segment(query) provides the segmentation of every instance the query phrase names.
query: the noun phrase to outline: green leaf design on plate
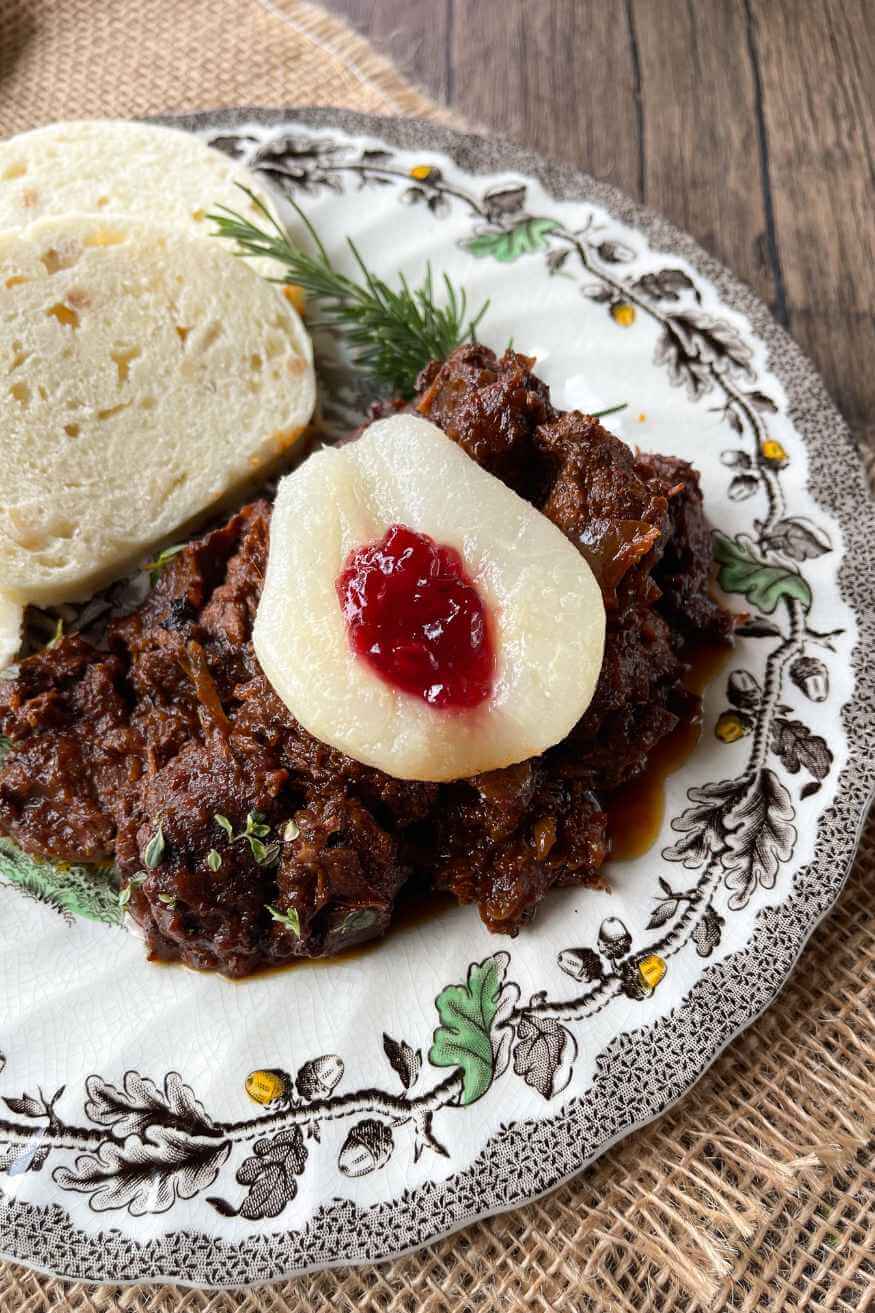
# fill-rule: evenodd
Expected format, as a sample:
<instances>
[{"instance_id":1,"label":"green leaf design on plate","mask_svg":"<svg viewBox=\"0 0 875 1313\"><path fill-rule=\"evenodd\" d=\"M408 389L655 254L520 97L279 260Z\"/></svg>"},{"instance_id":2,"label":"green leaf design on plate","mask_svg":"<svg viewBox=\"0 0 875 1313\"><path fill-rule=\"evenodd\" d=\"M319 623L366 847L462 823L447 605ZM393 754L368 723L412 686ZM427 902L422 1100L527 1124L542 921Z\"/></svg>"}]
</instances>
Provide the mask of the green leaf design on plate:
<instances>
[{"instance_id":1,"label":"green leaf design on plate","mask_svg":"<svg viewBox=\"0 0 875 1313\"><path fill-rule=\"evenodd\" d=\"M8 838L0 837L0 881L16 885L26 894L52 907L66 917L77 916L110 925L122 925L125 909L118 904L120 878L114 867L58 864L26 855ZM0 765L11 748L10 740L0 736Z\"/></svg>"},{"instance_id":2,"label":"green leaf design on plate","mask_svg":"<svg viewBox=\"0 0 875 1313\"><path fill-rule=\"evenodd\" d=\"M119 906L119 876L113 867L58 864L24 854L10 839L0 838L0 880L14 884L27 894L48 905L67 917L76 916L111 925L121 925L125 909Z\"/></svg>"},{"instance_id":3,"label":"green leaf design on plate","mask_svg":"<svg viewBox=\"0 0 875 1313\"><path fill-rule=\"evenodd\" d=\"M544 250L548 246L547 238L558 226L556 220L547 218L528 218L509 229L484 231L462 243L463 248L478 258L491 258L504 263L512 262L522 256Z\"/></svg>"},{"instance_id":4,"label":"green leaf design on plate","mask_svg":"<svg viewBox=\"0 0 875 1313\"><path fill-rule=\"evenodd\" d=\"M742 544L720 533L714 533L714 556L720 567L718 577L721 588L726 592L743 594L759 611L772 614L781 599L797 599L807 610L813 601L810 587L801 575L787 566L768 563Z\"/></svg>"},{"instance_id":5,"label":"green leaf design on plate","mask_svg":"<svg viewBox=\"0 0 875 1313\"><path fill-rule=\"evenodd\" d=\"M463 1075L461 1104L466 1106L483 1096L491 1085L494 1074L494 1053L491 1031L497 1014L508 958L506 954L500 953L470 965L466 984L446 986L436 998L436 1007L442 1023L435 1031L428 1061L439 1067L460 1067Z\"/></svg>"}]
</instances>

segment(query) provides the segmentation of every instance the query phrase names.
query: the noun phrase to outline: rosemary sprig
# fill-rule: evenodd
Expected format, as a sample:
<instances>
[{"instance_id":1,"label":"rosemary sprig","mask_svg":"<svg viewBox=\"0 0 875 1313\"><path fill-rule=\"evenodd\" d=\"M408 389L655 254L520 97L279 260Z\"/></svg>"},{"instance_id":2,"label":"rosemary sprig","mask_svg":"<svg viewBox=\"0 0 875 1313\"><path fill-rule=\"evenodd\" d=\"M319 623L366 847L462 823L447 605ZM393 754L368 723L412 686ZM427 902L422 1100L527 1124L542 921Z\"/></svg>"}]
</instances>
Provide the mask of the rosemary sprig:
<instances>
[{"instance_id":1,"label":"rosemary sprig","mask_svg":"<svg viewBox=\"0 0 875 1313\"><path fill-rule=\"evenodd\" d=\"M271 281L299 286L319 304L321 318L310 322L311 329L324 327L343 335L352 350L354 364L369 373L390 394L409 399L414 395L416 375L431 359L443 359L465 340L475 340L476 330L490 302L486 301L466 323L467 301L465 290L456 288L445 273L443 279L447 303L436 306L434 282L430 263L419 286L411 287L403 274L399 276L400 290L394 290L367 268L353 240L346 239L362 279L358 282L335 269L312 223L294 201L290 201L314 243L315 254L296 246L258 197L247 188L241 187L268 224L266 230L225 206L207 216L217 226L213 235L235 241L237 256L264 257L280 262L286 269L285 276Z\"/></svg>"}]
</instances>

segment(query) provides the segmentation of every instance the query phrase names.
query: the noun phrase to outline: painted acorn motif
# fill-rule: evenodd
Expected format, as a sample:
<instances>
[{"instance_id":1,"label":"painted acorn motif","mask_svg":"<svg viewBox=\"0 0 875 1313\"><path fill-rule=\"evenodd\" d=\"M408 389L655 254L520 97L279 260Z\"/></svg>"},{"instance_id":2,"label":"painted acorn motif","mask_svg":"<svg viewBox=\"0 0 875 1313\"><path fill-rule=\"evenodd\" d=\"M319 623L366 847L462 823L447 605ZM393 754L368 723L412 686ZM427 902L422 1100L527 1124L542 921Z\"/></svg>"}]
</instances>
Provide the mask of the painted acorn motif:
<instances>
[{"instance_id":1,"label":"painted acorn motif","mask_svg":"<svg viewBox=\"0 0 875 1313\"><path fill-rule=\"evenodd\" d=\"M611 315L617 325L626 328L630 327L634 324L636 316L636 307L627 301L616 301L611 305L610 310Z\"/></svg>"},{"instance_id":2,"label":"painted acorn motif","mask_svg":"<svg viewBox=\"0 0 875 1313\"><path fill-rule=\"evenodd\" d=\"M596 249L599 258L607 263L624 263L634 259L635 252L629 247L620 242L612 240L603 240Z\"/></svg>"},{"instance_id":3,"label":"painted acorn motif","mask_svg":"<svg viewBox=\"0 0 875 1313\"><path fill-rule=\"evenodd\" d=\"M667 969L664 959L653 953L649 953L637 962L640 977L645 987L652 993L665 976Z\"/></svg>"},{"instance_id":4,"label":"painted acorn motif","mask_svg":"<svg viewBox=\"0 0 875 1313\"><path fill-rule=\"evenodd\" d=\"M729 449L721 452L720 456L720 460L723 465L730 468L738 468L746 470L751 468L752 461L747 452L737 449Z\"/></svg>"},{"instance_id":5,"label":"painted acorn motif","mask_svg":"<svg viewBox=\"0 0 875 1313\"><path fill-rule=\"evenodd\" d=\"M753 731L754 725L753 718L745 712L740 710L728 710L721 713L715 725L715 735L720 741L728 744L736 742Z\"/></svg>"},{"instance_id":6,"label":"painted acorn motif","mask_svg":"<svg viewBox=\"0 0 875 1313\"><path fill-rule=\"evenodd\" d=\"M561 970L577 981L592 981L600 979L604 972L602 963L598 955L593 949L586 947L561 950L557 957L557 963Z\"/></svg>"},{"instance_id":7,"label":"painted acorn motif","mask_svg":"<svg viewBox=\"0 0 875 1313\"><path fill-rule=\"evenodd\" d=\"M344 1063L338 1055L323 1055L302 1065L297 1074L295 1084L299 1095L306 1100L328 1097L341 1079L344 1071Z\"/></svg>"},{"instance_id":8,"label":"painted acorn motif","mask_svg":"<svg viewBox=\"0 0 875 1313\"><path fill-rule=\"evenodd\" d=\"M667 967L664 959L655 953L646 950L622 963L623 991L626 996L639 1001L651 996L666 974Z\"/></svg>"},{"instance_id":9,"label":"painted acorn motif","mask_svg":"<svg viewBox=\"0 0 875 1313\"><path fill-rule=\"evenodd\" d=\"M292 1078L281 1069L259 1069L248 1073L244 1087L247 1094L252 1100L263 1106L282 1100L288 1100L292 1093Z\"/></svg>"},{"instance_id":10,"label":"painted acorn motif","mask_svg":"<svg viewBox=\"0 0 875 1313\"><path fill-rule=\"evenodd\" d=\"M729 499L733 501L743 501L756 494L760 485L759 479L754 474L746 473L740 473L733 478L728 489Z\"/></svg>"},{"instance_id":11,"label":"painted acorn motif","mask_svg":"<svg viewBox=\"0 0 875 1313\"><path fill-rule=\"evenodd\" d=\"M708 907L693 931L692 940L700 957L708 957L719 944L721 939L723 927L725 923L724 918L712 907Z\"/></svg>"},{"instance_id":12,"label":"painted acorn motif","mask_svg":"<svg viewBox=\"0 0 875 1313\"><path fill-rule=\"evenodd\" d=\"M804 693L806 697L815 702L821 702L826 700L829 694L829 675L828 670L824 663L817 658L802 657L796 659L790 667L789 673L791 681Z\"/></svg>"},{"instance_id":13,"label":"painted acorn motif","mask_svg":"<svg viewBox=\"0 0 875 1313\"><path fill-rule=\"evenodd\" d=\"M744 670L734 670L729 676L727 683L727 698L733 706L749 710L754 710L760 702L760 687L756 677Z\"/></svg>"},{"instance_id":14,"label":"painted acorn motif","mask_svg":"<svg viewBox=\"0 0 875 1313\"><path fill-rule=\"evenodd\" d=\"M632 936L624 922L618 918L612 917L604 920L600 927L598 938L598 949L605 957L614 962L625 956L630 951L632 944Z\"/></svg>"},{"instance_id":15,"label":"painted acorn motif","mask_svg":"<svg viewBox=\"0 0 875 1313\"><path fill-rule=\"evenodd\" d=\"M434 184L442 180L442 171L436 166L428 164L416 164L409 169L409 176L418 182Z\"/></svg>"},{"instance_id":16,"label":"painted acorn motif","mask_svg":"<svg viewBox=\"0 0 875 1313\"><path fill-rule=\"evenodd\" d=\"M526 187L523 183L519 185L499 186L486 192L483 198L483 203L490 221L499 222L503 216L518 214L523 208L526 195Z\"/></svg>"},{"instance_id":17,"label":"painted acorn motif","mask_svg":"<svg viewBox=\"0 0 875 1313\"><path fill-rule=\"evenodd\" d=\"M386 1124L370 1118L362 1121L351 1129L340 1151L338 1162L339 1170L348 1177L355 1178L366 1175L384 1166L389 1159L394 1147L394 1142L391 1130Z\"/></svg>"},{"instance_id":18,"label":"painted acorn motif","mask_svg":"<svg viewBox=\"0 0 875 1313\"><path fill-rule=\"evenodd\" d=\"M767 438L761 444L760 450L764 461L773 468L781 469L789 465L789 457L783 445L775 439Z\"/></svg>"}]
</instances>

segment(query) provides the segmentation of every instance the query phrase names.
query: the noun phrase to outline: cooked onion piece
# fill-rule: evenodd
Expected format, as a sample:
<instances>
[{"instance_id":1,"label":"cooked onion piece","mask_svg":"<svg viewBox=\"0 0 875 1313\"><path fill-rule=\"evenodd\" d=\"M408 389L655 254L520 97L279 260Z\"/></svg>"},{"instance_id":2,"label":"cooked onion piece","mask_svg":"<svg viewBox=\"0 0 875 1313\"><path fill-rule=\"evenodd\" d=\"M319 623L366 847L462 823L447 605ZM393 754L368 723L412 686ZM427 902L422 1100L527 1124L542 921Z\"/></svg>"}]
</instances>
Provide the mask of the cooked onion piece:
<instances>
[{"instance_id":1,"label":"cooked onion piece","mask_svg":"<svg viewBox=\"0 0 875 1313\"><path fill-rule=\"evenodd\" d=\"M473 461L432 423L407 414L375 422L355 444L318 452L281 482L273 514L268 569L254 628L254 648L268 679L297 720L313 735L354 758L400 778L451 781L532 757L564 738L589 705L599 678L606 620L600 590L584 558L554 524ZM485 607L496 663L489 697L472 708L442 708L391 685L354 651L338 596L337 583L355 550L381 542L391 525L403 526L457 552Z\"/></svg>"}]
</instances>

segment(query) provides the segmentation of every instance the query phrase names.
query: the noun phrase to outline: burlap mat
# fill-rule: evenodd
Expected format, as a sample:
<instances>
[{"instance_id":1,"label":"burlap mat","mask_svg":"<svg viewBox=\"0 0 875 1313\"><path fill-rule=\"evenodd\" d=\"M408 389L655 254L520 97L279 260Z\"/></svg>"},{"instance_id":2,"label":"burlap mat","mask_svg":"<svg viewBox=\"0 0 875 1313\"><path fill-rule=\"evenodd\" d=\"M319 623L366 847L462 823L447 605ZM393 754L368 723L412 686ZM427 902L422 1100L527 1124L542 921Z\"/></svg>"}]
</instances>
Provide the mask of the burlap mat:
<instances>
[{"instance_id":1,"label":"burlap mat","mask_svg":"<svg viewBox=\"0 0 875 1313\"><path fill-rule=\"evenodd\" d=\"M212 1295L167 1287L95 1288L61 1283L0 1263L0 1313L40 1313L44 1310L219 1313L342 1313L425 1313L506 1310L688 1313L694 1310L862 1310L875 1307L875 989L875 925L870 882L875 860L874 822L837 911L819 931L777 1004L729 1050L672 1113L612 1151L592 1170L539 1203L478 1225L420 1254L379 1267L325 1273L249 1293ZM120 115L239 104L331 104L380 113L434 114L439 111L357 36L315 6L291 0L0 0L0 136L57 118Z\"/></svg>"}]
</instances>

